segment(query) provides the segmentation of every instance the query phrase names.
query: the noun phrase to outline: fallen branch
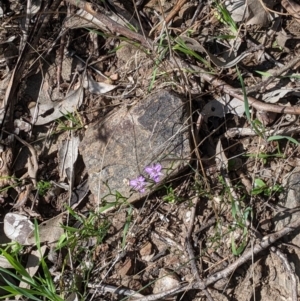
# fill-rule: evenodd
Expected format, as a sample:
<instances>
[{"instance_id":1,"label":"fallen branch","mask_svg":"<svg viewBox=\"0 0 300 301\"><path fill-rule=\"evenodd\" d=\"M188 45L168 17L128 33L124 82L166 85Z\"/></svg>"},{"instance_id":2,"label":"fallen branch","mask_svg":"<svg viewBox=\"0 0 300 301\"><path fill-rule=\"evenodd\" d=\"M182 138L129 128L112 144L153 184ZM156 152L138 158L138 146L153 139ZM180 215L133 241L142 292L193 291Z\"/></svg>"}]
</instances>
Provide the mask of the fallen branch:
<instances>
[{"instance_id":1,"label":"fallen branch","mask_svg":"<svg viewBox=\"0 0 300 301\"><path fill-rule=\"evenodd\" d=\"M241 92L237 92L236 89L229 85L224 81L208 73L203 69L195 65L196 71L200 72L200 77L221 91L229 95L242 101L244 101L244 96ZM250 96L247 96L248 101L250 106L254 107L255 109L268 112L281 113L297 115L300 115L300 107L289 107L280 105L265 103L254 98Z\"/></svg>"}]
</instances>

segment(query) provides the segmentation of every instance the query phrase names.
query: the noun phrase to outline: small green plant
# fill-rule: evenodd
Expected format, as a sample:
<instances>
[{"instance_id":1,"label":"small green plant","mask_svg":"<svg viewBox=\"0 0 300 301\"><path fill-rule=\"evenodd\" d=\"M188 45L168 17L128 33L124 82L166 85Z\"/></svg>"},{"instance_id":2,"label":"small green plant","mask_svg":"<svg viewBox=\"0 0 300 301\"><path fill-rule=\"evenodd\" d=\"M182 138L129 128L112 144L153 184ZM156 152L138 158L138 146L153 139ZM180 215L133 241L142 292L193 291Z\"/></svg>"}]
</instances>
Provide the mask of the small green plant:
<instances>
[{"instance_id":1,"label":"small green plant","mask_svg":"<svg viewBox=\"0 0 300 301\"><path fill-rule=\"evenodd\" d=\"M243 93L244 99L245 113L248 121L251 125L256 134L263 138L264 138L263 134L264 130L263 130L259 127L257 122L255 122L251 119L249 102L248 99L246 91L244 82L241 74L238 67L236 65L236 68L239 80L240 80L241 86ZM259 123L260 126L263 126L261 125L263 124Z\"/></svg>"},{"instance_id":2,"label":"small green plant","mask_svg":"<svg viewBox=\"0 0 300 301\"><path fill-rule=\"evenodd\" d=\"M82 128L83 128L83 123L79 114L77 111L73 112L74 113L69 112L65 114L62 113L64 118L66 119L66 121L63 120L61 119L56 120L56 121L58 125L58 129L59 131L78 130ZM64 124L67 120L68 123L68 125Z\"/></svg>"},{"instance_id":3,"label":"small green plant","mask_svg":"<svg viewBox=\"0 0 300 301\"><path fill-rule=\"evenodd\" d=\"M170 203L178 203L182 201L182 198L179 197L171 186L165 186L166 190L166 194L163 198L164 201Z\"/></svg>"},{"instance_id":4,"label":"small green plant","mask_svg":"<svg viewBox=\"0 0 300 301\"><path fill-rule=\"evenodd\" d=\"M44 196L46 193L51 187L52 186L50 182L48 181L44 181L42 180L38 182L37 185L38 194L41 196Z\"/></svg>"},{"instance_id":5,"label":"small green plant","mask_svg":"<svg viewBox=\"0 0 300 301\"><path fill-rule=\"evenodd\" d=\"M232 235L231 240L231 245L232 253L237 256L241 254L245 248L247 244L248 238L248 232L247 221L249 217L252 213L252 208L248 207L243 210L241 215L239 214L238 216L236 209L235 203L233 201L232 204L232 213L235 220L235 221L232 226L232 231L240 231L241 233L238 245L238 247L236 241L235 243L234 235Z\"/></svg>"},{"instance_id":6,"label":"small green plant","mask_svg":"<svg viewBox=\"0 0 300 301\"><path fill-rule=\"evenodd\" d=\"M256 154L247 154L244 156L249 157L254 157L260 159L262 159L263 163L266 164L268 158L285 158L285 155L280 151L280 147L278 141L281 140L287 140L296 145L300 145L300 143L295 139L291 137L287 136L276 135L274 136L269 136L271 137L267 138L267 142L269 142L273 141L277 142L277 153L273 154L263 153L263 152Z\"/></svg>"},{"instance_id":7,"label":"small green plant","mask_svg":"<svg viewBox=\"0 0 300 301\"><path fill-rule=\"evenodd\" d=\"M6 186L0 189L0 193L3 192L7 191L9 188L13 188L18 186L20 182L21 181L17 178L13 176L2 176L4 177L0 177L0 180L7 183L7 184L4 185Z\"/></svg>"},{"instance_id":8,"label":"small green plant","mask_svg":"<svg viewBox=\"0 0 300 301\"><path fill-rule=\"evenodd\" d=\"M218 1L215 1L215 5L217 9L216 18L217 16L218 20L224 24L228 25L233 33L236 34L238 33L238 27L232 18L230 14L224 5Z\"/></svg>"},{"instance_id":9,"label":"small green plant","mask_svg":"<svg viewBox=\"0 0 300 301\"><path fill-rule=\"evenodd\" d=\"M283 75L277 76L275 77L281 79L288 78L294 78L299 79L300 77L300 75L298 74L292 74L290 75ZM265 77L274 77L274 75L269 72L258 71L254 71L257 73Z\"/></svg>"},{"instance_id":10,"label":"small green plant","mask_svg":"<svg viewBox=\"0 0 300 301\"><path fill-rule=\"evenodd\" d=\"M188 55L195 58L196 59L200 61L208 67L210 68L210 63L193 50L188 47L184 41L184 40L179 37L175 39L175 44L172 49L175 51L179 51L184 54Z\"/></svg>"},{"instance_id":11,"label":"small green plant","mask_svg":"<svg viewBox=\"0 0 300 301\"><path fill-rule=\"evenodd\" d=\"M57 250L67 246L72 250L79 245L78 242L81 241L85 241L90 238L96 238L99 245L103 240L107 233L108 229L110 225L109 220L101 218L100 214L96 212L93 213L91 212L88 217L86 217L76 213L73 209L67 208L70 214L74 217L77 222L78 227L62 226L66 231L60 239L57 245Z\"/></svg>"},{"instance_id":12,"label":"small green plant","mask_svg":"<svg viewBox=\"0 0 300 301\"><path fill-rule=\"evenodd\" d=\"M273 194L283 192L284 188L281 185L277 184L274 185L270 187L261 179L260 178L256 178L254 181L254 187L251 192L252 195L257 195L261 194L266 196L270 196Z\"/></svg>"},{"instance_id":13,"label":"small green plant","mask_svg":"<svg viewBox=\"0 0 300 301\"><path fill-rule=\"evenodd\" d=\"M8 243L2 245L2 246L6 252L8 252L13 258L17 257L21 254L23 250L23 246L17 242L13 241Z\"/></svg>"},{"instance_id":14,"label":"small green plant","mask_svg":"<svg viewBox=\"0 0 300 301\"><path fill-rule=\"evenodd\" d=\"M248 240L248 219L252 217L252 207L245 207L243 201L243 197L239 198L232 192L232 188L228 187L227 182L221 177L219 177L220 181L223 185L224 189L224 197L227 201L228 198L231 202L231 212L233 220L232 224L228 228L228 230L231 234L231 245L232 253L237 256L241 254L245 248L247 244ZM237 232L239 239L236 243L235 237Z\"/></svg>"}]
</instances>

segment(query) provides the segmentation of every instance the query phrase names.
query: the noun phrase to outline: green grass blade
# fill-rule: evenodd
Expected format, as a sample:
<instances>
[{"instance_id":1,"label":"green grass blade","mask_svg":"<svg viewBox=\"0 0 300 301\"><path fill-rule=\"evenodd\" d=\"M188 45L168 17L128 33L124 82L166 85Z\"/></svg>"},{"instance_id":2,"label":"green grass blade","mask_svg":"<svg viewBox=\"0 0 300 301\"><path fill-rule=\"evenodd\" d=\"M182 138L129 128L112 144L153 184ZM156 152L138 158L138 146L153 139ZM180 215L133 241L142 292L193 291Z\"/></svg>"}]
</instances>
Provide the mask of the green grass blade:
<instances>
[{"instance_id":1,"label":"green grass blade","mask_svg":"<svg viewBox=\"0 0 300 301\"><path fill-rule=\"evenodd\" d=\"M41 300L34 296L38 293L34 290L26 289L25 288L21 288L15 285L9 281L7 279L3 278L5 282L10 286L6 287L1 287L6 290L15 296L17 295L24 296L32 300L39 301ZM2 297L1 298L2 300Z\"/></svg>"},{"instance_id":2,"label":"green grass blade","mask_svg":"<svg viewBox=\"0 0 300 301\"><path fill-rule=\"evenodd\" d=\"M129 207L127 211L128 211L128 216L127 216L123 231L122 248L124 250L126 242L126 236L128 232L131 221L132 213L132 207Z\"/></svg>"},{"instance_id":3,"label":"green grass blade","mask_svg":"<svg viewBox=\"0 0 300 301\"><path fill-rule=\"evenodd\" d=\"M300 143L295 139L291 137L287 136L275 135L276 136L272 136L267 139L268 142L273 141L284 139L286 139L293 143L297 145L300 145Z\"/></svg>"},{"instance_id":4,"label":"green grass blade","mask_svg":"<svg viewBox=\"0 0 300 301\"><path fill-rule=\"evenodd\" d=\"M245 113L248 120L249 121L252 123L251 121L250 110L249 104L244 83L243 79L238 67L236 65L236 68L239 80L240 80L241 85L244 98Z\"/></svg>"},{"instance_id":5,"label":"green grass blade","mask_svg":"<svg viewBox=\"0 0 300 301\"><path fill-rule=\"evenodd\" d=\"M1 250L2 255L5 257L17 272L26 279L31 279L30 275L29 274L26 270L18 260L14 258L4 250Z\"/></svg>"},{"instance_id":6,"label":"green grass blade","mask_svg":"<svg viewBox=\"0 0 300 301\"><path fill-rule=\"evenodd\" d=\"M251 119L250 112L250 108L244 83L242 76L239 70L238 66L236 66L237 73L241 84L244 99L245 113L247 118L249 122L252 126L257 135L263 137L263 135L262 133Z\"/></svg>"}]
</instances>

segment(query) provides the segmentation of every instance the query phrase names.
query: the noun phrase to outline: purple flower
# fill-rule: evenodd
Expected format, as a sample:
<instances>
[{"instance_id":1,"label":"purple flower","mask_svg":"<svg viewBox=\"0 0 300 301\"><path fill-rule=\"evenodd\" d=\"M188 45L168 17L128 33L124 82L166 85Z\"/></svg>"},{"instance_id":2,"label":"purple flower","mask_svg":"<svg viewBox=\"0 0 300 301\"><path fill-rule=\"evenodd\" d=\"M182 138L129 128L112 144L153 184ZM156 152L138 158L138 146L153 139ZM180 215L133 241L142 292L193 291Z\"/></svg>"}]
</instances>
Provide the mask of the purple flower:
<instances>
[{"instance_id":1,"label":"purple flower","mask_svg":"<svg viewBox=\"0 0 300 301\"><path fill-rule=\"evenodd\" d=\"M161 164L157 163L155 164L150 165L152 166L148 166L145 168L145 172L149 174L149 177L157 183L160 181L160 176L164 175L161 172L162 167Z\"/></svg>"},{"instance_id":2,"label":"purple flower","mask_svg":"<svg viewBox=\"0 0 300 301\"><path fill-rule=\"evenodd\" d=\"M129 181L130 186L132 186L134 190L141 192L139 193L144 193L145 191L145 187L146 183L145 182L145 178L142 176L137 177L136 179L130 180L130 183Z\"/></svg>"}]
</instances>

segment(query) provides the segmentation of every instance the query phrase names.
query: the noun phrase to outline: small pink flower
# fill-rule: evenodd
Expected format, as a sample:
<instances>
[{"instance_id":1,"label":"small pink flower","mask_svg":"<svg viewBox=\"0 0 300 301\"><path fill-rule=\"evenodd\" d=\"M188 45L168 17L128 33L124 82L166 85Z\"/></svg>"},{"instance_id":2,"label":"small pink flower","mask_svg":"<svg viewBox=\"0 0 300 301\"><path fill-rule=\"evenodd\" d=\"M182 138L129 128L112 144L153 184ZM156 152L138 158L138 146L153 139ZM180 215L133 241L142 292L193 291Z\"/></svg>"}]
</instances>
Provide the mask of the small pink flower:
<instances>
[{"instance_id":1,"label":"small pink flower","mask_svg":"<svg viewBox=\"0 0 300 301\"><path fill-rule=\"evenodd\" d=\"M150 166L145 167L145 172L149 174L149 177L157 183L160 181L160 176L164 175L161 172L162 167L161 164L157 163L155 164L153 164Z\"/></svg>"},{"instance_id":2,"label":"small pink flower","mask_svg":"<svg viewBox=\"0 0 300 301\"><path fill-rule=\"evenodd\" d=\"M146 183L145 182L145 178L142 176L137 177L136 179L130 180L129 184L131 185L129 186L132 186L134 190L141 192L139 193L144 193L145 191L145 187Z\"/></svg>"}]
</instances>

